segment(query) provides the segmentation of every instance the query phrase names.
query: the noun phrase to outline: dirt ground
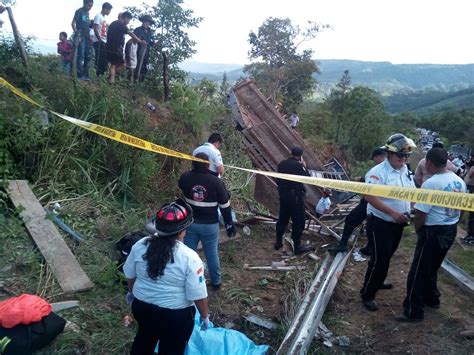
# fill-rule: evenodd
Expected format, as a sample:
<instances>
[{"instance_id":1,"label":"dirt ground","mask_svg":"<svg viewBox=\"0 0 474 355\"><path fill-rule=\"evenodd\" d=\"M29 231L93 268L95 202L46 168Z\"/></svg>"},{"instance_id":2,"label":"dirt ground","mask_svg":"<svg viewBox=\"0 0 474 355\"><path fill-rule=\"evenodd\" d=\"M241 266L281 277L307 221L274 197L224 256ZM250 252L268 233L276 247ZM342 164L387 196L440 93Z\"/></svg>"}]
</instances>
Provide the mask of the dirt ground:
<instances>
[{"instance_id":1,"label":"dirt ground","mask_svg":"<svg viewBox=\"0 0 474 355\"><path fill-rule=\"evenodd\" d=\"M442 295L442 307L437 310L427 309L423 323L408 324L396 322L393 317L401 311L401 306L406 290L406 279L413 253L415 242L412 230L407 229L403 240L392 260L388 278L395 285L393 290L380 291L377 297L380 311L370 312L364 309L358 295L368 262L356 262L351 258L348 262L323 318L323 322L336 336L341 335L349 337L351 343L349 347L337 347L327 348L319 341L314 342L309 353L349 353L360 354L371 353L382 354L386 353L433 354L473 354L474 340L469 340L458 336L461 331L474 328L474 308L473 297L468 295L444 275L440 275L439 284ZM295 292L291 290L299 286L298 296L304 295L304 287L311 278L313 272L319 265L306 256L293 259L288 263L307 266L305 270L296 272L258 271L243 270L243 264L260 265L270 265L272 261L282 260L282 254L273 250L273 227L257 227L258 232L251 236L221 245L221 260L223 268L223 288L220 292L211 293L210 298L211 309L214 315L213 320L218 326L225 326L240 330L259 344L267 344L271 346L271 353L276 350L285 334L291 316L288 315L287 308L295 307ZM250 324L243 319L247 311L280 324L278 330L270 331ZM307 234L303 237L319 247L333 240L329 238L324 239L313 234ZM324 251L319 249L316 254L324 258ZM364 243L366 239L361 239L360 244Z\"/></svg>"}]
</instances>

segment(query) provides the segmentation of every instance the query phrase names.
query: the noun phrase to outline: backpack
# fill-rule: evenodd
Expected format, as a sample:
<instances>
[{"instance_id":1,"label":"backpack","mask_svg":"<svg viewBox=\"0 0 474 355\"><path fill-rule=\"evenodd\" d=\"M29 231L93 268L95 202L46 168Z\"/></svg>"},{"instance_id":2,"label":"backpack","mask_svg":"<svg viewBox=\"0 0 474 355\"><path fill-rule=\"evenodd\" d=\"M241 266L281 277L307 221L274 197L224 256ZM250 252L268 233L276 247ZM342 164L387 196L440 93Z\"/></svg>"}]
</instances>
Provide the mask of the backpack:
<instances>
[{"instance_id":1,"label":"backpack","mask_svg":"<svg viewBox=\"0 0 474 355\"><path fill-rule=\"evenodd\" d=\"M149 236L149 233L142 231L137 231L128 233L115 243L120 252L119 265L118 269L123 272L123 265L134 244L143 238Z\"/></svg>"},{"instance_id":2,"label":"backpack","mask_svg":"<svg viewBox=\"0 0 474 355\"><path fill-rule=\"evenodd\" d=\"M39 321L27 325L19 324L11 328L0 327L0 354L5 355L27 355L50 344L64 329L66 322L64 319L53 312L51 312Z\"/></svg>"}]
</instances>

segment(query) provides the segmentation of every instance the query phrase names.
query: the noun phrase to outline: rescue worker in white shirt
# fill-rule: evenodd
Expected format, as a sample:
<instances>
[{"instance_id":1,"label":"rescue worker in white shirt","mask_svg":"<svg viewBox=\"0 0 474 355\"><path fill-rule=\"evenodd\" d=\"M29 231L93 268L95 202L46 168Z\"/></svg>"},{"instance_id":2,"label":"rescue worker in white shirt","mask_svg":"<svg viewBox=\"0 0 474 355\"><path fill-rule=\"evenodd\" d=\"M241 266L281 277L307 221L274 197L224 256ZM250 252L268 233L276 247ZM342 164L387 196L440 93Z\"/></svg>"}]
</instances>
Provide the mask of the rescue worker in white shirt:
<instances>
[{"instance_id":1,"label":"rescue worker in white shirt","mask_svg":"<svg viewBox=\"0 0 474 355\"><path fill-rule=\"evenodd\" d=\"M187 229L193 222L193 210L183 200L179 199L174 202L162 206L153 219L148 222L146 228L152 235L144 238L135 243L128 256L123 268L128 283L129 291L126 298L128 304L131 304L133 315L138 324L138 330L130 354L153 354L159 340L159 354L183 354L194 327L195 304L201 315L201 329L205 330L209 326L207 292L204 276L203 264L197 253L185 245L183 241Z\"/></svg>"},{"instance_id":2,"label":"rescue worker in white shirt","mask_svg":"<svg viewBox=\"0 0 474 355\"><path fill-rule=\"evenodd\" d=\"M232 237L236 234L235 227L232 220L232 214L230 204L230 194L226 188L222 180L209 172L209 164L205 162L193 161L192 164L193 169L182 174L179 180L178 185L182 191L186 201L193 207L195 222L188 230L184 242L189 247L196 251L199 242L201 242L209 270L211 282L213 289L217 291L221 288L221 279L220 264L218 252L219 229L218 212L218 207L223 217L228 237ZM195 157L205 160L209 160L207 155L203 153L198 153Z\"/></svg>"},{"instance_id":3,"label":"rescue worker in white shirt","mask_svg":"<svg viewBox=\"0 0 474 355\"><path fill-rule=\"evenodd\" d=\"M403 305L403 310L401 314L395 317L396 321L413 322L424 320L424 305L433 308L440 308L440 293L437 286L437 277L438 271L449 249L453 243L457 232L457 224L462 213L458 210L419 203L416 203L414 224L417 234L417 242L412 263L407 280L407 293ZM424 182L421 188L426 189L455 192L466 192L466 185L461 178L447 168L448 153L442 148L431 148L426 155L426 169L433 176Z\"/></svg>"},{"instance_id":4,"label":"rescue worker in white shirt","mask_svg":"<svg viewBox=\"0 0 474 355\"><path fill-rule=\"evenodd\" d=\"M222 137L219 133L215 132L209 136L208 141L194 150L192 155L195 156L199 153L205 153L209 157L210 165L209 170L213 175L222 177L224 173L224 167L221 152L217 149L221 147L223 141Z\"/></svg>"},{"instance_id":5,"label":"rescue worker in white shirt","mask_svg":"<svg viewBox=\"0 0 474 355\"><path fill-rule=\"evenodd\" d=\"M363 286L360 292L363 304L369 311L376 311L378 307L374 297L380 289L392 288L391 284L384 285L384 281L387 275L391 258L398 247L404 228L409 220L410 212L410 202L401 200L376 197L367 195L363 197L368 201L367 212L367 233L373 240L374 251L369 261ZM365 179L367 183L415 188L411 173L406 166L407 161L411 153L412 148L416 146L413 140L402 134L398 133L389 137L383 149L387 152L387 159L369 170Z\"/></svg>"}]
</instances>

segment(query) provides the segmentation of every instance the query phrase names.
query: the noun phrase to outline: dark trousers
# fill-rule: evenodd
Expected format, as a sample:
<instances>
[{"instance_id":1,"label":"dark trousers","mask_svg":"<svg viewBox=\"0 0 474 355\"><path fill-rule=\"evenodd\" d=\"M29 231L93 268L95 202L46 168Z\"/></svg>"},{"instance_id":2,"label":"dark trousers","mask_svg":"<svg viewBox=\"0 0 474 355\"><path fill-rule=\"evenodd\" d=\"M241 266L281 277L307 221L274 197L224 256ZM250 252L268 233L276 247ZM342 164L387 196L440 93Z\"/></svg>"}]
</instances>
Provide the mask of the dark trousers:
<instances>
[{"instance_id":1,"label":"dark trousers","mask_svg":"<svg viewBox=\"0 0 474 355\"><path fill-rule=\"evenodd\" d=\"M435 306L440 304L440 294L437 285L437 277L438 271L449 249L453 243L456 236L457 228L457 224L452 225L445 225L425 226L419 231L414 256L408 276L407 283L407 295L403 303L405 315L411 318L423 318L424 314L423 308L424 304Z\"/></svg>"},{"instance_id":2,"label":"dark trousers","mask_svg":"<svg viewBox=\"0 0 474 355\"><path fill-rule=\"evenodd\" d=\"M367 202L365 199L361 199L360 203L346 216L342 236L340 243L346 245L349 239L353 232L367 217Z\"/></svg>"},{"instance_id":3,"label":"dark trousers","mask_svg":"<svg viewBox=\"0 0 474 355\"><path fill-rule=\"evenodd\" d=\"M469 212L468 224L468 228L467 235L470 236L474 236L474 212ZM468 190L470 194L474 193L474 185L467 185Z\"/></svg>"},{"instance_id":4,"label":"dark trousers","mask_svg":"<svg viewBox=\"0 0 474 355\"><path fill-rule=\"evenodd\" d=\"M388 272L391 258L399 245L405 224L399 224L385 221L375 216L369 216L367 223L367 232L368 238L372 238L373 242L373 252L369 261L365 277L364 284L360 292L360 294L363 300L373 299L385 280Z\"/></svg>"},{"instance_id":5,"label":"dark trousers","mask_svg":"<svg viewBox=\"0 0 474 355\"><path fill-rule=\"evenodd\" d=\"M132 312L134 317L138 324L138 330L133 343L131 351L131 355L140 355L153 354L157 343L159 340L159 350L158 354L168 355L183 354L188 341L191 336L194 326L195 307L190 307L175 310L160 307L135 299L132 304Z\"/></svg>"},{"instance_id":6,"label":"dark trousers","mask_svg":"<svg viewBox=\"0 0 474 355\"><path fill-rule=\"evenodd\" d=\"M105 43L98 41L94 43L95 58L96 74L98 76L103 75L107 70L108 65L106 53Z\"/></svg>"},{"instance_id":7,"label":"dark trousers","mask_svg":"<svg viewBox=\"0 0 474 355\"><path fill-rule=\"evenodd\" d=\"M296 249L300 246L302 231L303 233L305 222L305 207L304 205L305 195L304 191L289 190L280 192L280 203L279 218L276 224L276 228L277 242L281 242L288 225L290 218L292 222L292 237L295 249Z\"/></svg>"}]
</instances>

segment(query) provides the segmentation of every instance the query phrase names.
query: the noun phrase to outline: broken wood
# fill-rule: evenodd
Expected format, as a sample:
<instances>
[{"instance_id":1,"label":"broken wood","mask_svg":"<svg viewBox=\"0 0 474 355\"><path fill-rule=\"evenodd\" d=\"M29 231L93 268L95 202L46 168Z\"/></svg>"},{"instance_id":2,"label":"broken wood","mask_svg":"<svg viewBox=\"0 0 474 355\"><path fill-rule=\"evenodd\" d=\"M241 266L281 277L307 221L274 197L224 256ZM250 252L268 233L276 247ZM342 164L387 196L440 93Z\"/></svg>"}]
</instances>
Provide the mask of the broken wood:
<instances>
[{"instance_id":1,"label":"broken wood","mask_svg":"<svg viewBox=\"0 0 474 355\"><path fill-rule=\"evenodd\" d=\"M46 218L46 212L37 199L31 190L26 180L12 180L8 182L7 189L9 196L16 208L21 209L20 215L28 230L52 271L56 278L60 286L64 292L74 292L88 290L94 286L83 270L73 254L51 220Z\"/></svg>"},{"instance_id":2,"label":"broken wood","mask_svg":"<svg viewBox=\"0 0 474 355\"><path fill-rule=\"evenodd\" d=\"M79 301L75 300L71 300L73 301L67 301L51 303L53 313L54 312L56 312L72 308L80 306L79 305Z\"/></svg>"},{"instance_id":3,"label":"broken wood","mask_svg":"<svg viewBox=\"0 0 474 355\"><path fill-rule=\"evenodd\" d=\"M249 322L257 325L270 330L273 330L278 328L278 324L267 319L257 316L253 314L249 313L245 318L245 320Z\"/></svg>"},{"instance_id":4,"label":"broken wood","mask_svg":"<svg viewBox=\"0 0 474 355\"><path fill-rule=\"evenodd\" d=\"M303 270L307 267L303 266L298 266L294 265L290 266L249 266L249 264L244 264L243 269L246 270L256 270L277 271L286 271L299 270Z\"/></svg>"}]
</instances>

